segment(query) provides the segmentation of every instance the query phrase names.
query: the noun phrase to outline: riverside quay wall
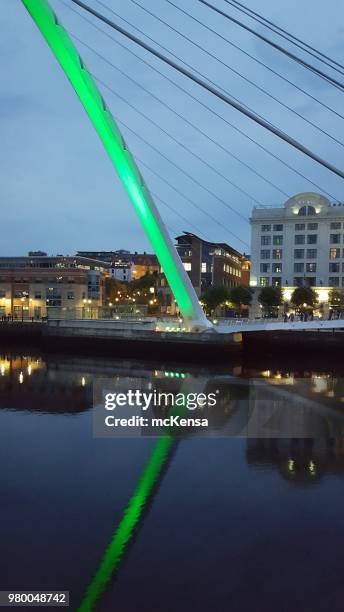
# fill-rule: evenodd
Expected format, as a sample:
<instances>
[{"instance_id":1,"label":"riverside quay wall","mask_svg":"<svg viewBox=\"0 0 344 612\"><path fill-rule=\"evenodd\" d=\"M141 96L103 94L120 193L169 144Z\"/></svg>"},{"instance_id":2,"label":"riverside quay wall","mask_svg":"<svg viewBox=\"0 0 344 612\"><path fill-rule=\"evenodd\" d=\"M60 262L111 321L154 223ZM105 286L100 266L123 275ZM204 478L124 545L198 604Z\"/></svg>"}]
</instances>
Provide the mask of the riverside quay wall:
<instances>
[{"instance_id":1,"label":"riverside quay wall","mask_svg":"<svg viewBox=\"0 0 344 612\"><path fill-rule=\"evenodd\" d=\"M47 322L0 322L0 347L3 351L14 344L18 347L30 346L51 353L108 355L114 358L122 357L151 359L164 358L182 362L208 363L219 362L225 363L226 358L243 354L258 363L261 356L267 353L274 353L280 356L294 355L294 358L301 353L309 357L320 353L331 357L341 355L344 347L344 321L342 327L311 329L288 329L284 328L272 330L264 329L259 331L231 330L227 333L210 330L201 332L163 331L154 331L150 322L110 321L85 320L65 321L56 320Z\"/></svg>"},{"instance_id":2,"label":"riverside quay wall","mask_svg":"<svg viewBox=\"0 0 344 612\"><path fill-rule=\"evenodd\" d=\"M242 346L242 334L238 332L225 334L219 334L214 331L194 332L167 332L150 329L150 325L143 322L137 323L89 320L68 321L30 322L0 322L0 340L4 346L14 343L22 345L30 344L51 352L83 353L92 354L106 354L116 358L120 356L152 358L157 357L178 359L179 361L210 362L215 359L221 361L228 355L235 355L241 352Z\"/></svg>"}]
</instances>

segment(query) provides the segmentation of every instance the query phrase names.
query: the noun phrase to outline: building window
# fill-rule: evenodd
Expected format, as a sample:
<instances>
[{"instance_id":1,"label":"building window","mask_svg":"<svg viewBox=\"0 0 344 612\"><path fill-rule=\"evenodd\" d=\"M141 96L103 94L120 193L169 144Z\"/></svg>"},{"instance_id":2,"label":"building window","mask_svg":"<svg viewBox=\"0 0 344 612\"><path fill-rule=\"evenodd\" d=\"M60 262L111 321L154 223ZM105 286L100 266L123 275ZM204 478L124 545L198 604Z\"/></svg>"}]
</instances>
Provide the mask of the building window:
<instances>
[{"instance_id":1,"label":"building window","mask_svg":"<svg viewBox=\"0 0 344 612\"><path fill-rule=\"evenodd\" d=\"M275 273L281 273L282 271L282 263L273 263L272 266L272 272Z\"/></svg>"},{"instance_id":2,"label":"building window","mask_svg":"<svg viewBox=\"0 0 344 612\"><path fill-rule=\"evenodd\" d=\"M312 216L316 215L316 211L314 207L312 206L303 206L299 209L298 214L299 216L303 216L307 215Z\"/></svg>"},{"instance_id":3,"label":"building window","mask_svg":"<svg viewBox=\"0 0 344 612\"><path fill-rule=\"evenodd\" d=\"M318 223L308 223L307 225L307 229L312 231L317 230L318 230Z\"/></svg>"},{"instance_id":4,"label":"building window","mask_svg":"<svg viewBox=\"0 0 344 612\"><path fill-rule=\"evenodd\" d=\"M334 287L338 287L339 285L339 277L329 277L329 286Z\"/></svg>"},{"instance_id":5,"label":"building window","mask_svg":"<svg viewBox=\"0 0 344 612\"><path fill-rule=\"evenodd\" d=\"M303 277L294 277L294 286L298 287L303 286Z\"/></svg>"},{"instance_id":6,"label":"building window","mask_svg":"<svg viewBox=\"0 0 344 612\"><path fill-rule=\"evenodd\" d=\"M261 259L270 259L270 250L261 250L260 255Z\"/></svg>"},{"instance_id":7,"label":"building window","mask_svg":"<svg viewBox=\"0 0 344 612\"><path fill-rule=\"evenodd\" d=\"M304 249L294 249L294 258L297 259L303 259L304 257Z\"/></svg>"},{"instance_id":8,"label":"building window","mask_svg":"<svg viewBox=\"0 0 344 612\"><path fill-rule=\"evenodd\" d=\"M283 235L276 235L274 236L273 237L273 245L278 246L282 245L283 243Z\"/></svg>"},{"instance_id":9,"label":"building window","mask_svg":"<svg viewBox=\"0 0 344 612\"><path fill-rule=\"evenodd\" d=\"M42 299L42 295L40 291L36 291L34 294L34 299L38 299L38 300Z\"/></svg>"},{"instance_id":10,"label":"building window","mask_svg":"<svg viewBox=\"0 0 344 612\"><path fill-rule=\"evenodd\" d=\"M311 234L307 236L307 244L316 244L317 242L317 234Z\"/></svg>"},{"instance_id":11,"label":"building window","mask_svg":"<svg viewBox=\"0 0 344 612\"><path fill-rule=\"evenodd\" d=\"M316 259L317 257L317 249L307 249L307 259Z\"/></svg>"},{"instance_id":12,"label":"building window","mask_svg":"<svg viewBox=\"0 0 344 612\"><path fill-rule=\"evenodd\" d=\"M70 291L68 292L67 293L67 299L69 300L73 300L74 298L74 292Z\"/></svg>"},{"instance_id":13,"label":"building window","mask_svg":"<svg viewBox=\"0 0 344 612\"><path fill-rule=\"evenodd\" d=\"M298 223L296 224L295 225L295 231L304 231L305 229L305 224L303 223Z\"/></svg>"},{"instance_id":14,"label":"building window","mask_svg":"<svg viewBox=\"0 0 344 612\"><path fill-rule=\"evenodd\" d=\"M307 286L313 287L316 286L316 277L307 277L306 282L307 282Z\"/></svg>"},{"instance_id":15,"label":"building window","mask_svg":"<svg viewBox=\"0 0 344 612\"><path fill-rule=\"evenodd\" d=\"M305 244L305 235L300 234L296 234L295 237L295 244L299 245L304 244Z\"/></svg>"},{"instance_id":16,"label":"building window","mask_svg":"<svg viewBox=\"0 0 344 612\"><path fill-rule=\"evenodd\" d=\"M337 230L337 229L341 229L341 222L332 222L330 225L330 229Z\"/></svg>"},{"instance_id":17,"label":"building window","mask_svg":"<svg viewBox=\"0 0 344 612\"><path fill-rule=\"evenodd\" d=\"M310 263L306 263L306 272L309 273L316 273L316 263L312 263L314 262Z\"/></svg>"},{"instance_id":18,"label":"building window","mask_svg":"<svg viewBox=\"0 0 344 612\"><path fill-rule=\"evenodd\" d=\"M338 262L334 263L329 263L329 272L335 273L339 273L340 269L340 263Z\"/></svg>"},{"instance_id":19,"label":"building window","mask_svg":"<svg viewBox=\"0 0 344 612\"><path fill-rule=\"evenodd\" d=\"M340 236L342 236L338 233L336 234L330 234L330 243L333 244L339 244L340 242Z\"/></svg>"},{"instance_id":20,"label":"building window","mask_svg":"<svg viewBox=\"0 0 344 612\"><path fill-rule=\"evenodd\" d=\"M303 273L304 271L304 263L294 263L294 272L297 273Z\"/></svg>"},{"instance_id":21,"label":"building window","mask_svg":"<svg viewBox=\"0 0 344 612\"><path fill-rule=\"evenodd\" d=\"M261 236L261 245L266 246L270 245L271 243L271 236Z\"/></svg>"},{"instance_id":22,"label":"building window","mask_svg":"<svg viewBox=\"0 0 344 612\"><path fill-rule=\"evenodd\" d=\"M190 272L192 268L191 263L189 262L184 262L184 267L187 272Z\"/></svg>"},{"instance_id":23,"label":"building window","mask_svg":"<svg viewBox=\"0 0 344 612\"><path fill-rule=\"evenodd\" d=\"M261 263L260 266L260 272L265 274L270 272L270 263Z\"/></svg>"},{"instance_id":24,"label":"building window","mask_svg":"<svg viewBox=\"0 0 344 612\"><path fill-rule=\"evenodd\" d=\"M281 285L281 277L272 277L272 286L276 287L280 287Z\"/></svg>"},{"instance_id":25,"label":"building window","mask_svg":"<svg viewBox=\"0 0 344 612\"><path fill-rule=\"evenodd\" d=\"M279 232L283 231L283 224L274 224L273 227L273 231Z\"/></svg>"},{"instance_id":26,"label":"building window","mask_svg":"<svg viewBox=\"0 0 344 612\"><path fill-rule=\"evenodd\" d=\"M0 298L5 298L6 296L6 291L1 289L0 290Z\"/></svg>"},{"instance_id":27,"label":"building window","mask_svg":"<svg viewBox=\"0 0 344 612\"><path fill-rule=\"evenodd\" d=\"M336 259L340 258L340 248L331 248L329 252L329 258L332 259Z\"/></svg>"},{"instance_id":28,"label":"building window","mask_svg":"<svg viewBox=\"0 0 344 612\"><path fill-rule=\"evenodd\" d=\"M207 266L206 262L202 262L201 268L201 272L204 273L208 272L207 271Z\"/></svg>"},{"instance_id":29,"label":"building window","mask_svg":"<svg viewBox=\"0 0 344 612\"><path fill-rule=\"evenodd\" d=\"M272 253L273 259L282 259L282 249L274 249Z\"/></svg>"},{"instance_id":30,"label":"building window","mask_svg":"<svg viewBox=\"0 0 344 612\"><path fill-rule=\"evenodd\" d=\"M271 231L271 225L267 224L265 224L261 226L261 231L263 232L267 232Z\"/></svg>"},{"instance_id":31,"label":"building window","mask_svg":"<svg viewBox=\"0 0 344 612\"><path fill-rule=\"evenodd\" d=\"M260 283L259 283L261 287L265 287L269 285L269 277L260 277Z\"/></svg>"}]
</instances>

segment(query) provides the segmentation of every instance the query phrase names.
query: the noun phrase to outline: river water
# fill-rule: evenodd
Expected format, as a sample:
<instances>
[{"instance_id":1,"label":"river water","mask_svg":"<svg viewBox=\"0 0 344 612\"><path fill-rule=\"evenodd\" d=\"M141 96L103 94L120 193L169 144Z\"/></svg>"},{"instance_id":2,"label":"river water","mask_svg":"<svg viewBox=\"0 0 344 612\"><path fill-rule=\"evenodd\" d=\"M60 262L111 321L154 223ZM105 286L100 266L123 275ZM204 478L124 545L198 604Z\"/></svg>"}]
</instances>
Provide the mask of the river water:
<instances>
[{"instance_id":1,"label":"river water","mask_svg":"<svg viewBox=\"0 0 344 612\"><path fill-rule=\"evenodd\" d=\"M344 378L328 365L313 371L306 367L249 366L238 362L212 368L48 355L3 353L0 360L0 448L1 522L0 590L70 590L71 609L128 612L253 611L342 612L344 605L343 567L344 563ZM104 438L94 436L93 386L100 379L121 388L180 388L187 383L189 389L220 393L217 409L204 411L210 425L196 432L186 428L177 436L128 435Z\"/></svg>"}]
</instances>

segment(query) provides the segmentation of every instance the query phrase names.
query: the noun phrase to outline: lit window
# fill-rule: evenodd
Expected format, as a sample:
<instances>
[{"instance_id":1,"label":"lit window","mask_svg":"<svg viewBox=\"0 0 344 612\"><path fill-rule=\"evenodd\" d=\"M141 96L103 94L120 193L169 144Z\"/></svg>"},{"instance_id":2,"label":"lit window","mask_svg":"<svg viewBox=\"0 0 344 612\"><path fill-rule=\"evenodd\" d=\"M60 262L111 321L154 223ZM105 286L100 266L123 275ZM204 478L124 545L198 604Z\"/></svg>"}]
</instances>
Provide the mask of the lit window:
<instances>
[{"instance_id":1,"label":"lit window","mask_svg":"<svg viewBox=\"0 0 344 612\"><path fill-rule=\"evenodd\" d=\"M259 283L261 287L265 287L269 285L269 277L260 277L260 283Z\"/></svg>"},{"instance_id":2,"label":"lit window","mask_svg":"<svg viewBox=\"0 0 344 612\"><path fill-rule=\"evenodd\" d=\"M336 259L340 258L340 249L338 248L331 248L329 252L329 258L332 259Z\"/></svg>"},{"instance_id":3,"label":"lit window","mask_svg":"<svg viewBox=\"0 0 344 612\"><path fill-rule=\"evenodd\" d=\"M273 244L277 246L282 245L283 243L283 235L276 235L274 236L273 237Z\"/></svg>"},{"instance_id":4,"label":"lit window","mask_svg":"<svg viewBox=\"0 0 344 612\"><path fill-rule=\"evenodd\" d=\"M306 272L309 273L315 273L316 271L316 263L312 263L314 262L310 263L306 263Z\"/></svg>"},{"instance_id":5,"label":"lit window","mask_svg":"<svg viewBox=\"0 0 344 612\"><path fill-rule=\"evenodd\" d=\"M276 249L274 250L273 251L273 259L282 259L282 249Z\"/></svg>"},{"instance_id":6,"label":"lit window","mask_svg":"<svg viewBox=\"0 0 344 612\"><path fill-rule=\"evenodd\" d=\"M190 262L184 262L184 267L187 272L191 271L192 267Z\"/></svg>"},{"instance_id":7,"label":"lit window","mask_svg":"<svg viewBox=\"0 0 344 612\"><path fill-rule=\"evenodd\" d=\"M206 262L202 262L201 268L201 272L204 273L208 272L207 271L207 266Z\"/></svg>"}]
</instances>

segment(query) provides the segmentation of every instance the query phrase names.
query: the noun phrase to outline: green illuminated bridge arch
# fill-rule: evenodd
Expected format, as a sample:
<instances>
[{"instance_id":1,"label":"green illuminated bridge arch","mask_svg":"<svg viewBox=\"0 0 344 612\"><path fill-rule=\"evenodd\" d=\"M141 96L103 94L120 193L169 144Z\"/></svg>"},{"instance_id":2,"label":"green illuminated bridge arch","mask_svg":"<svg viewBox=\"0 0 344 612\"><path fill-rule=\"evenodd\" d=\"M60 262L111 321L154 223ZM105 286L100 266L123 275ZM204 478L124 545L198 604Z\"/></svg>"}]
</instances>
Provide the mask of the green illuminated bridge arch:
<instances>
[{"instance_id":1,"label":"green illuminated bridge arch","mask_svg":"<svg viewBox=\"0 0 344 612\"><path fill-rule=\"evenodd\" d=\"M197 296L150 193L111 113L107 107L94 81L86 68L70 38L59 22L47 0L22 0L22 1L71 83L86 111L125 189L163 270L183 317L190 325L203 328L211 326L200 306Z\"/></svg>"}]
</instances>

